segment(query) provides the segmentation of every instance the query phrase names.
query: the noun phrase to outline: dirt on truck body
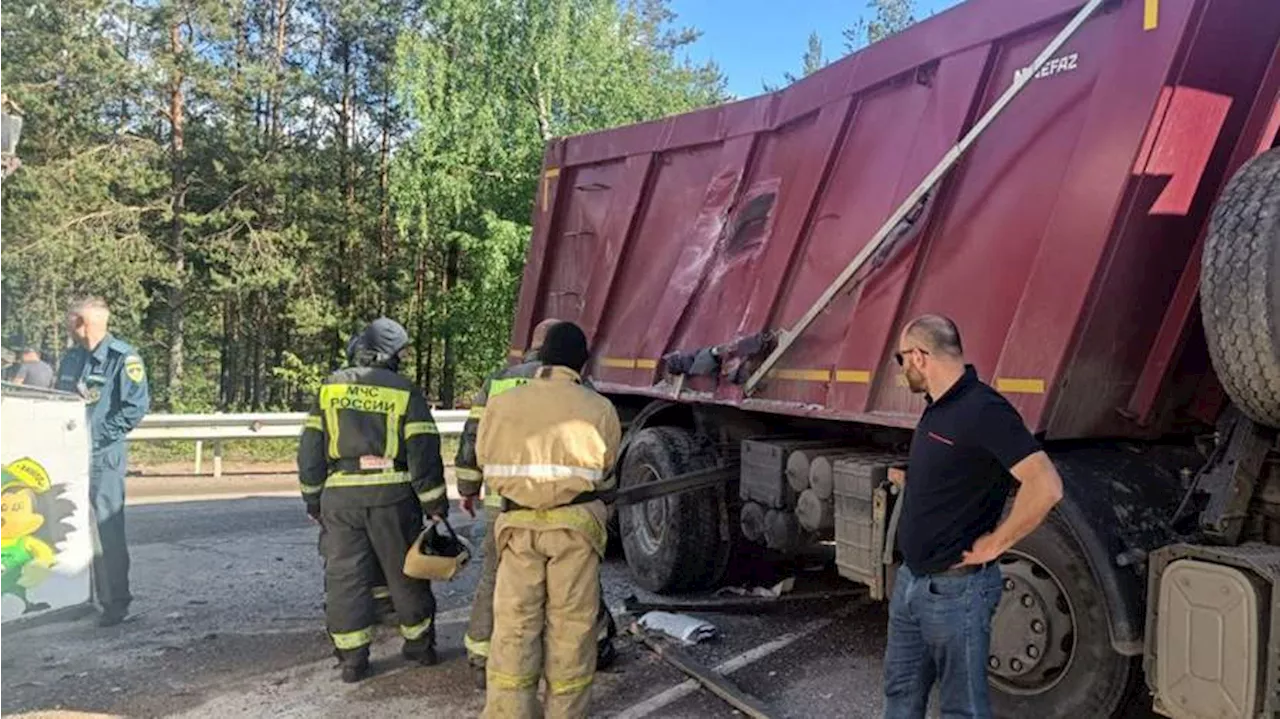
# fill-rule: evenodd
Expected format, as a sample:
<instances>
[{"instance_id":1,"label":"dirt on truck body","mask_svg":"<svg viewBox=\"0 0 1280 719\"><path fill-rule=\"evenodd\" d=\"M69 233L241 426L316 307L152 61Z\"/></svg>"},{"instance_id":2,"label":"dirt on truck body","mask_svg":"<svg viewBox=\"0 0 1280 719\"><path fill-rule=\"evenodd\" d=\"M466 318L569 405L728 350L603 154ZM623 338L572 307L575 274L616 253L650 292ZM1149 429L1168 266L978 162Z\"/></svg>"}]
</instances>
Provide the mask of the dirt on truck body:
<instances>
[{"instance_id":1,"label":"dirt on truck body","mask_svg":"<svg viewBox=\"0 0 1280 719\"><path fill-rule=\"evenodd\" d=\"M905 443L923 405L900 383L892 355L902 322L927 311L954 317L980 375L1008 397L1050 451L1066 482L1067 497L1044 526L1000 560L1007 587L994 623L989 676L999 717L1120 717L1135 699L1177 718L1275 716L1280 710L1280 586L1280 483L1276 439L1280 406L1280 3L1251 0L970 0L774 93L644 124L551 141L547 147L511 347L524 347L534 323L547 316L577 321L592 338L591 380L616 403L629 425L618 472L623 487L734 463L740 470L730 483L619 509L620 538L637 582L658 592L712 585L733 570L735 553L754 545L785 552L834 538L840 572L883 599L892 580L896 494L888 472L905 468Z\"/></svg>"}]
</instances>

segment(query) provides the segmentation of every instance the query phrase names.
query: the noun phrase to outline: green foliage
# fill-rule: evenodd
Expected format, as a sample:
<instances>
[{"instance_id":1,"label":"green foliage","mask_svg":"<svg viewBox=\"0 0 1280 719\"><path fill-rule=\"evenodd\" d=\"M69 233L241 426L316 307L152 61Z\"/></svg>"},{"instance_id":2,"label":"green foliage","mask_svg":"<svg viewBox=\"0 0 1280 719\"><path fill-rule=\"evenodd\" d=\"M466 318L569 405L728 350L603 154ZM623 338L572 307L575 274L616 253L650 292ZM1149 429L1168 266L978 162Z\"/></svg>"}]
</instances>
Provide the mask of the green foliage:
<instances>
[{"instance_id":1,"label":"green foliage","mask_svg":"<svg viewBox=\"0 0 1280 719\"><path fill-rule=\"evenodd\" d=\"M916 22L914 0L868 0L867 5L874 15L871 19L861 18L851 27L843 31L846 51L852 52L884 39L903 30Z\"/></svg>"},{"instance_id":2,"label":"green foliage","mask_svg":"<svg viewBox=\"0 0 1280 719\"><path fill-rule=\"evenodd\" d=\"M414 130L398 156L392 185L405 239L422 261L427 319L441 340L439 368L431 364L436 348L419 347L417 361L427 363L427 375L438 375L441 402L451 405L459 388L472 388L506 356L510 320L529 232L528 220L541 168L544 142L554 137L650 119L723 100L725 85L713 66L698 67L676 61L674 52L698 37L690 31L667 29L673 16L662 1L650 0L620 5L611 0L446 0L426 7L421 31L400 36L396 83Z\"/></svg>"},{"instance_id":3,"label":"green foliage","mask_svg":"<svg viewBox=\"0 0 1280 719\"><path fill-rule=\"evenodd\" d=\"M14 0L3 5L4 92L27 121L18 153L24 165L4 182L3 329L7 342L20 337L54 355L63 347L62 312L74 294L101 294L112 304L114 333L139 346L147 362L157 408L192 411L303 408L324 375L340 364L346 338L379 314L398 318L416 339L410 370L445 406L470 393L494 367L504 363L545 143L553 137L655 118L725 100L725 83L717 68L679 59L697 31L677 26L665 0L62 0Z\"/></svg>"},{"instance_id":4,"label":"green foliage","mask_svg":"<svg viewBox=\"0 0 1280 719\"><path fill-rule=\"evenodd\" d=\"M801 75L798 77L789 72L784 73L787 83L793 83L802 77L806 77L816 72L826 65L829 61L824 57L821 37L815 32L811 32L808 38L806 51L802 57ZM773 91L767 85L765 91Z\"/></svg>"}]
</instances>

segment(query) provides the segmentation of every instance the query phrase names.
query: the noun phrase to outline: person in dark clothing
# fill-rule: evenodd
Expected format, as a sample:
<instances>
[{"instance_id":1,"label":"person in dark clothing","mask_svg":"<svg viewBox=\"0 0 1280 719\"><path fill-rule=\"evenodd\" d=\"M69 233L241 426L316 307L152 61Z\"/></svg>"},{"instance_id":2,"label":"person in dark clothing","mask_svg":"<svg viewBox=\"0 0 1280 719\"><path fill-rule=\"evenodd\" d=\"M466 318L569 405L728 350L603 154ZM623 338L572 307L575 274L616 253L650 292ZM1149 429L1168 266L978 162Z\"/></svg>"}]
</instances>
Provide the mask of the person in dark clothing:
<instances>
[{"instance_id":1,"label":"person in dark clothing","mask_svg":"<svg viewBox=\"0 0 1280 719\"><path fill-rule=\"evenodd\" d=\"M371 591L375 604L375 613L380 624L393 625L395 617L389 589L381 565L374 563L373 568L373 582ZM363 348L363 340L362 333L357 333L350 338L347 344L345 352L346 365L349 369L357 366L356 359L357 352ZM323 560L324 554L325 531L322 524L318 536L318 550ZM341 659L340 651L335 648L335 654Z\"/></svg>"},{"instance_id":2,"label":"person in dark clothing","mask_svg":"<svg viewBox=\"0 0 1280 719\"><path fill-rule=\"evenodd\" d=\"M896 541L904 560L897 572L891 600L885 670L885 718L890 719L924 719L933 684L938 683L942 716L990 717L986 672L990 641L990 624L1002 592L1002 577L995 560L1038 527L1062 496L1062 482L1055 468L1008 400L979 380L973 367L965 363L959 332L953 320L928 314L910 322L902 332L896 356L911 392L924 394L927 405L912 438ZM1007 497L1016 480L1020 487L1008 516L1001 521Z\"/></svg>"},{"instance_id":3,"label":"person in dark clothing","mask_svg":"<svg viewBox=\"0 0 1280 719\"><path fill-rule=\"evenodd\" d=\"M53 367L43 361L40 353L37 349L28 347L23 350L20 361L17 366L10 381L16 384L45 389L53 389L55 382L55 373Z\"/></svg>"},{"instance_id":4,"label":"person in dark clothing","mask_svg":"<svg viewBox=\"0 0 1280 719\"><path fill-rule=\"evenodd\" d=\"M434 616L435 602L429 582L404 576L402 568L406 553L424 524L424 516L438 522L449 512L438 432L423 393L397 371L409 338L402 325L382 317L367 326L355 355L357 367L338 370L324 382L305 426L298 450L299 479L307 514L324 528L326 623L335 647L340 653L343 681L354 682L367 676L375 619L372 589L377 565L385 576L404 644L402 655L426 665L436 664Z\"/></svg>"}]
</instances>

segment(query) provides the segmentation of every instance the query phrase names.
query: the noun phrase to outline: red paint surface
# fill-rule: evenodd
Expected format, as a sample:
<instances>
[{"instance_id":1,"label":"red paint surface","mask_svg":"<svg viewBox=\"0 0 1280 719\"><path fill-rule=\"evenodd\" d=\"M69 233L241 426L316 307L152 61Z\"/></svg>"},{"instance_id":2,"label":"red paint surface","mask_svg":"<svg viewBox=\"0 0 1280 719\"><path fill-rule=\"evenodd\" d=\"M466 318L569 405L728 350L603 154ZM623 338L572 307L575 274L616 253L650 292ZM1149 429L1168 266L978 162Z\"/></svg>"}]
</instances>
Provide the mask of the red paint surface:
<instances>
[{"instance_id":1,"label":"red paint surface","mask_svg":"<svg viewBox=\"0 0 1280 719\"><path fill-rule=\"evenodd\" d=\"M1045 392L1007 394L1032 426L1055 437L1142 436L1160 430L1148 420L1176 369L1188 334L1199 239L1215 196L1240 157L1257 151L1276 119L1280 4L1242 0L1162 0L1159 27L1142 30L1142 0L1125 0L1089 21L1002 115L935 192L920 220L856 289L837 298L778 365L783 371L748 399L728 378L689 378L680 399L736 405L759 411L910 426L923 404L899 383L892 353L900 324L919 312L945 312L960 323L968 357L985 379L1042 380ZM545 156L545 168L559 173L541 186L512 347L522 347L535 320L549 315L581 322L592 337L595 360L590 373L609 392L674 397L677 383L652 364L669 351L690 351L793 324L909 192L1079 8L1081 0L971 0L773 94L654 122L552 142ZM749 241L729 236L743 206L766 193L775 193L772 209Z\"/></svg>"}]
</instances>

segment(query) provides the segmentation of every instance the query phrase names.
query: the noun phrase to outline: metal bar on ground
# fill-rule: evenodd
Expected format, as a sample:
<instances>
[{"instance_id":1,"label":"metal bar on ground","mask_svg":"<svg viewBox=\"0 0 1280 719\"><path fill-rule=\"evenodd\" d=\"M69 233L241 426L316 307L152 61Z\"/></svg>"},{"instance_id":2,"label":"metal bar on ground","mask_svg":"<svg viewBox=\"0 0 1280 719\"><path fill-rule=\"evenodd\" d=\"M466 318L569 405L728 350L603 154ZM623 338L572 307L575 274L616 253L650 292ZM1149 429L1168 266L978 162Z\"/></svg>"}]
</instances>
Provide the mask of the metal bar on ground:
<instances>
[{"instance_id":1,"label":"metal bar on ground","mask_svg":"<svg viewBox=\"0 0 1280 719\"><path fill-rule=\"evenodd\" d=\"M727 678L693 659L685 652L663 640L651 635L634 622L629 629L632 634L660 657L697 681L714 694L735 708L754 719L770 719L769 709L762 701L742 691Z\"/></svg>"},{"instance_id":2,"label":"metal bar on ground","mask_svg":"<svg viewBox=\"0 0 1280 719\"><path fill-rule=\"evenodd\" d=\"M626 610L632 613L654 611L728 613L739 612L757 612L763 609L788 605L802 602L821 601L851 597L861 597L867 594L866 587L852 587L845 589L815 592L807 592L784 594L777 597L737 596L687 600L642 601L632 594L625 601Z\"/></svg>"},{"instance_id":3,"label":"metal bar on ground","mask_svg":"<svg viewBox=\"0 0 1280 719\"><path fill-rule=\"evenodd\" d=\"M719 485L738 477L739 467L736 463L692 472L657 481L614 490L602 494L602 498L620 505L635 504L670 495L698 490Z\"/></svg>"},{"instance_id":4,"label":"metal bar on ground","mask_svg":"<svg viewBox=\"0 0 1280 719\"><path fill-rule=\"evenodd\" d=\"M744 387L744 395L751 395L782 356L863 266L890 238L894 230L907 215L934 187L1032 79L1036 73L1104 2L1104 0L1089 0L1063 29L1052 39L1031 64L1015 75L1014 81L991 107L958 143L951 148L874 234L871 239L794 325L779 334L777 346L749 378Z\"/></svg>"}]
</instances>

